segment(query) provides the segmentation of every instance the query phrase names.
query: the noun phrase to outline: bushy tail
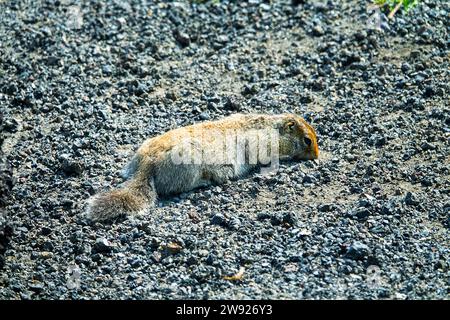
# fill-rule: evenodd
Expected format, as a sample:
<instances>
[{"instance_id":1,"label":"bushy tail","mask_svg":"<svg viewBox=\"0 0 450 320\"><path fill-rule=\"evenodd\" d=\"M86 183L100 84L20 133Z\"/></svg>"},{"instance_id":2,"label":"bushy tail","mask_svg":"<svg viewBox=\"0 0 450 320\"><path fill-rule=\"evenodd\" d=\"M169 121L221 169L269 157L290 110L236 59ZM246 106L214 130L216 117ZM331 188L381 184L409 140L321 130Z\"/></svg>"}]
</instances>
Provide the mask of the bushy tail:
<instances>
[{"instance_id":1,"label":"bushy tail","mask_svg":"<svg viewBox=\"0 0 450 320\"><path fill-rule=\"evenodd\" d=\"M92 197L88 201L87 214L90 219L94 221L103 221L115 218L124 215L134 214L144 210L149 207L153 206L156 199L156 193L153 185L153 181L149 181L146 179L137 179L135 178L125 183L123 187L106 192L100 193Z\"/></svg>"}]
</instances>

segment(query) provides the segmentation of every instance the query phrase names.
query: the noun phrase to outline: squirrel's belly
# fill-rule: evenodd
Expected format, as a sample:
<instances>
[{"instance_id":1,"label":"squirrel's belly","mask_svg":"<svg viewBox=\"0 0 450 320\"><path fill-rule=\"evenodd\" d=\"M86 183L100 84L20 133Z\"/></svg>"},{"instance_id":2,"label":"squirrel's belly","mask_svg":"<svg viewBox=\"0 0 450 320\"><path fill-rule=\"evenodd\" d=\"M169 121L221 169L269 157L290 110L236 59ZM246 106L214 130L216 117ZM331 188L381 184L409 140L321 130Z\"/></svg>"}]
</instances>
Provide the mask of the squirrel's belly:
<instances>
[{"instance_id":1,"label":"squirrel's belly","mask_svg":"<svg viewBox=\"0 0 450 320\"><path fill-rule=\"evenodd\" d=\"M256 167L252 165L244 165L236 167L232 165L185 164L181 164L175 165L171 164L170 166L163 165L157 168L153 177L154 184L157 194L163 196L177 194L190 191L197 188L212 185L219 185L224 183L229 180L243 177Z\"/></svg>"},{"instance_id":2,"label":"squirrel's belly","mask_svg":"<svg viewBox=\"0 0 450 320\"><path fill-rule=\"evenodd\" d=\"M165 162L155 169L153 176L156 192L160 195L169 195L181 193L189 191L204 185L208 185L202 178L201 165L187 164L176 164Z\"/></svg>"}]
</instances>

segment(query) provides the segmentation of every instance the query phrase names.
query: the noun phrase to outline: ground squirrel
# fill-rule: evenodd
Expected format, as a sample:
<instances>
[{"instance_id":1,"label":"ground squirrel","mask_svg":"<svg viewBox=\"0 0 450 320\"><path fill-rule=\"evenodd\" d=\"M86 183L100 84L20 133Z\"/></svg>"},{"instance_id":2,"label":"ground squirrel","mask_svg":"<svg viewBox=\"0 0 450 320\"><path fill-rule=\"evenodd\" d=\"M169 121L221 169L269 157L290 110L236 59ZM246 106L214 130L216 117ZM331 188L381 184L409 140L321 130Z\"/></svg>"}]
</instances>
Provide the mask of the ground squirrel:
<instances>
[{"instance_id":1,"label":"ground squirrel","mask_svg":"<svg viewBox=\"0 0 450 320\"><path fill-rule=\"evenodd\" d=\"M275 168L279 160L302 160L318 158L319 153L315 131L303 118L293 114L270 115L260 114L236 114L217 121L204 122L172 130L160 135L146 140L139 148L131 161L121 173L126 180L118 189L97 194L89 199L87 213L92 220L105 220L128 214L140 212L154 205L158 195L163 196L186 192L199 187L222 183L230 179L240 178L256 168Z\"/></svg>"}]
</instances>

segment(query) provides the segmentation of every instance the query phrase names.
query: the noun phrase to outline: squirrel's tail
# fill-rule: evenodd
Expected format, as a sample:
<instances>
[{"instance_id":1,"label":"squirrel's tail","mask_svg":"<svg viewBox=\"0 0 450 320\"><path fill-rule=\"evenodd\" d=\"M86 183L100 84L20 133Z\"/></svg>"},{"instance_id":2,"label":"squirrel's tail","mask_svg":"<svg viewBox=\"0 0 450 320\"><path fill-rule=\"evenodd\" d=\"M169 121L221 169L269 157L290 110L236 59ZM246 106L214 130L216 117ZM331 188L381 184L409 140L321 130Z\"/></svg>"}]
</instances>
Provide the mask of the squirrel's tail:
<instances>
[{"instance_id":1,"label":"squirrel's tail","mask_svg":"<svg viewBox=\"0 0 450 320\"><path fill-rule=\"evenodd\" d=\"M144 210L149 207L153 206L157 196L153 183L153 179L140 179L135 177L135 178L125 183L123 187L95 195L88 200L87 214L90 219L94 221L103 221L115 218L124 215L134 214Z\"/></svg>"}]
</instances>

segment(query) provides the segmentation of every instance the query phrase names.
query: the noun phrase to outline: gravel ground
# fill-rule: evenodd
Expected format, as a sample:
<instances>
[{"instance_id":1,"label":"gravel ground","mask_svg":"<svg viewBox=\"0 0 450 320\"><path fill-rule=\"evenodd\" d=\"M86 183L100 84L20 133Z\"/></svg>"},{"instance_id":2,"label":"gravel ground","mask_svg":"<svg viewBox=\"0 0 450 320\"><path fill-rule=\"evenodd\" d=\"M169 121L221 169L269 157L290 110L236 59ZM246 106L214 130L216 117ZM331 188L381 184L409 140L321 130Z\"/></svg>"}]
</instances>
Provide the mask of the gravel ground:
<instances>
[{"instance_id":1,"label":"gravel ground","mask_svg":"<svg viewBox=\"0 0 450 320\"><path fill-rule=\"evenodd\" d=\"M0 298L7 299L167 299L171 298L206 299L254 298L293 299L353 298L358 299L449 299L449 121L449 2L425 0L409 14L398 13L392 22L368 8L369 1L251 1L176 2L71 0L22 1L0 0L0 104L3 117L0 236ZM82 215L88 196L121 183L119 173L143 139L183 125L240 112L282 113L287 111L301 114L317 128L321 158L318 162L284 163L275 175L254 174L242 180L161 200L158 207L147 214L106 224L92 224ZM229 279L243 267L242 279Z\"/></svg>"}]
</instances>

